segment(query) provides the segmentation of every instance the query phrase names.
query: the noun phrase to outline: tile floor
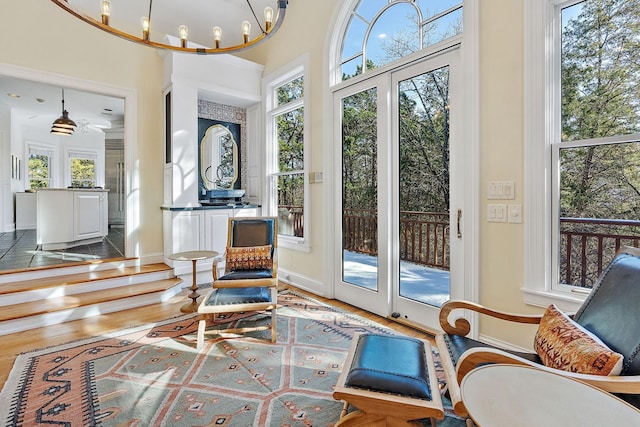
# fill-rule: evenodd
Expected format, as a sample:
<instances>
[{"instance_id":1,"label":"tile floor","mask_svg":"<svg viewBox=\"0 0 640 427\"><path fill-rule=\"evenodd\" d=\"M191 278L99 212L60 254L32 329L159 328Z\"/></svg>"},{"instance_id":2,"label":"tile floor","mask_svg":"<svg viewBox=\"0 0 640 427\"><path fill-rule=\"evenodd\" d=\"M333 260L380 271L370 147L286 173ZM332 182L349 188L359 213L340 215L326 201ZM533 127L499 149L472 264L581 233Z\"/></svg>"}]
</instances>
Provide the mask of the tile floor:
<instances>
[{"instance_id":1,"label":"tile floor","mask_svg":"<svg viewBox=\"0 0 640 427\"><path fill-rule=\"evenodd\" d=\"M43 251L36 241L36 229L31 229L0 233L0 270L7 270L31 268L55 265L72 262L78 262L98 259L124 257L124 228L110 227L108 235L102 242L89 245L82 245L61 250Z\"/></svg>"}]
</instances>

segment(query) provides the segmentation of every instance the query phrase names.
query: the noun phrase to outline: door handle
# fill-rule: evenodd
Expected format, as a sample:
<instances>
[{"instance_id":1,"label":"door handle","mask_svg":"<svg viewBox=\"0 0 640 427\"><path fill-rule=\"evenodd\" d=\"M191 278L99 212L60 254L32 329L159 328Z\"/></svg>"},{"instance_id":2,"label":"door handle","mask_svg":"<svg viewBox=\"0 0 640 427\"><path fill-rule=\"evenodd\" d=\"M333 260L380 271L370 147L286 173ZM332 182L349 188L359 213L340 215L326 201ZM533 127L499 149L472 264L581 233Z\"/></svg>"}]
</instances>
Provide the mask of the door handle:
<instances>
[{"instance_id":1,"label":"door handle","mask_svg":"<svg viewBox=\"0 0 640 427\"><path fill-rule=\"evenodd\" d=\"M462 238L461 227L462 211L463 210L459 209L457 211L457 236L460 240Z\"/></svg>"}]
</instances>

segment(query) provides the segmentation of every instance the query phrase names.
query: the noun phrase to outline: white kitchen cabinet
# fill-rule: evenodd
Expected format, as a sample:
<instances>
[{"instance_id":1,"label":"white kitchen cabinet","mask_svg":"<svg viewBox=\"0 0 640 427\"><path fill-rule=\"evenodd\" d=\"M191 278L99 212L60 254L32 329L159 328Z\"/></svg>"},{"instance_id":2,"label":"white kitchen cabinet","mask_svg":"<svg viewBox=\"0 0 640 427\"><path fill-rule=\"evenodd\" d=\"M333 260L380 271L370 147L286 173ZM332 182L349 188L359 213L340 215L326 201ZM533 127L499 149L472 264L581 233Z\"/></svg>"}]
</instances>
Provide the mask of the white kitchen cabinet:
<instances>
[{"instance_id":1,"label":"white kitchen cabinet","mask_svg":"<svg viewBox=\"0 0 640 427\"><path fill-rule=\"evenodd\" d=\"M100 242L108 233L108 206L107 191L92 189L39 189L37 193L37 225L36 229L37 241L43 250L54 250L67 248L80 245Z\"/></svg>"},{"instance_id":2,"label":"white kitchen cabinet","mask_svg":"<svg viewBox=\"0 0 640 427\"><path fill-rule=\"evenodd\" d=\"M205 250L217 252L222 255L226 249L228 221L229 217L255 217L261 215L261 208L257 204L230 208L225 206L211 207L207 206L199 207L162 207L163 215L163 230L164 262L175 267L175 274L181 278L187 283L192 283L192 267L190 263L176 263L168 257L171 255L180 252ZM197 274L196 282L199 284L211 282L211 269L213 265L212 259L197 263ZM220 262L219 268L224 269L224 262Z\"/></svg>"},{"instance_id":3,"label":"white kitchen cabinet","mask_svg":"<svg viewBox=\"0 0 640 427\"><path fill-rule=\"evenodd\" d=\"M247 207L231 208L204 208L200 207L194 208L171 208L163 207L163 229L165 258L174 253L187 251L212 250L223 253L226 247L228 218L248 216L254 217L259 215L260 207L253 205Z\"/></svg>"},{"instance_id":4,"label":"white kitchen cabinet","mask_svg":"<svg viewBox=\"0 0 640 427\"><path fill-rule=\"evenodd\" d=\"M16 195L16 210L15 214L16 218L15 223L16 230L35 229L37 221L36 208L36 193L22 192L18 192Z\"/></svg>"}]
</instances>

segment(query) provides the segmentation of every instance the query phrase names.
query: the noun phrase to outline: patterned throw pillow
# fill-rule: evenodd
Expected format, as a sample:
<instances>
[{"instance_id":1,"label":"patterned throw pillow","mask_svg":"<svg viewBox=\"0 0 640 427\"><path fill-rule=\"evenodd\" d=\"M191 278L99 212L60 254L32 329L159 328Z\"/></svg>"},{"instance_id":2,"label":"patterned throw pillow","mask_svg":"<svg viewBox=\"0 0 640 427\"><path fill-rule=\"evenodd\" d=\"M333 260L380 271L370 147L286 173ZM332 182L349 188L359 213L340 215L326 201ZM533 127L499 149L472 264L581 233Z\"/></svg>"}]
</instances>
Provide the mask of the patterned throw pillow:
<instances>
[{"instance_id":1,"label":"patterned throw pillow","mask_svg":"<svg viewBox=\"0 0 640 427\"><path fill-rule=\"evenodd\" d=\"M545 366L576 373L599 375L619 375L622 369L623 359L622 355L611 350L597 337L579 325L552 304L547 308L539 325L534 342L535 350L542 360Z\"/></svg>"},{"instance_id":2,"label":"patterned throw pillow","mask_svg":"<svg viewBox=\"0 0 640 427\"><path fill-rule=\"evenodd\" d=\"M273 266L271 255L271 245L266 245L262 246L242 247L226 247L226 261L225 272L227 273L231 271L242 270L267 269L271 269Z\"/></svg>"}]
</instances>

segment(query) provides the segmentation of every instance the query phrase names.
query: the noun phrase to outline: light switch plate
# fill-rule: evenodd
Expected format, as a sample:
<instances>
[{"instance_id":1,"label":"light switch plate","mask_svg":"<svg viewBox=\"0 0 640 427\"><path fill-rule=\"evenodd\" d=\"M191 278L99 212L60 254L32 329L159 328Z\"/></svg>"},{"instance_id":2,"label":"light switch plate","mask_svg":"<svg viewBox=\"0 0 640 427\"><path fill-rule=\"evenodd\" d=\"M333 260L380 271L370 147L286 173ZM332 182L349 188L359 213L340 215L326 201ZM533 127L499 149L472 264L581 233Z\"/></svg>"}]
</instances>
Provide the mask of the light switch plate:
<instances>
[{"instance_id":1,"label":"light switch plate","mask_svg":"<svg viewBox=\"0 0 640 427\"><path fill-rule=\"evenodd\" d=\"M492 200L509 199L515 199L515 186L513 180L508 180L506 181L490 181L488 187L488 199Z\"/></svg>"},{"instance_id":2,"label":"light switch plate","mask_svg":"<svg viewBox=\"0 0 640 427\"><path fill-rule=\"evenodd\" d=\"M489 204L488 207L487 218L488 222L507 222L507 208L505 204Z\"/></svg>"},{"instance_id":3,"label":"light switch plate","mask_svg":"<svg viewBox=\"0 0 640 427\"><path fill-rule=\"evenodd\" d=\"M511 223L522 223L522 206L519 204L510 204L507 206L508 214L508 222Z\"/></svg>"}]
</instances>

